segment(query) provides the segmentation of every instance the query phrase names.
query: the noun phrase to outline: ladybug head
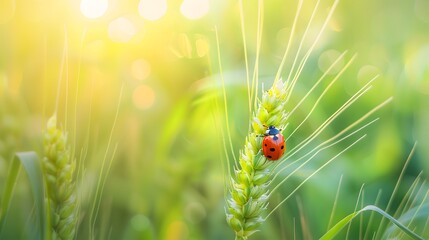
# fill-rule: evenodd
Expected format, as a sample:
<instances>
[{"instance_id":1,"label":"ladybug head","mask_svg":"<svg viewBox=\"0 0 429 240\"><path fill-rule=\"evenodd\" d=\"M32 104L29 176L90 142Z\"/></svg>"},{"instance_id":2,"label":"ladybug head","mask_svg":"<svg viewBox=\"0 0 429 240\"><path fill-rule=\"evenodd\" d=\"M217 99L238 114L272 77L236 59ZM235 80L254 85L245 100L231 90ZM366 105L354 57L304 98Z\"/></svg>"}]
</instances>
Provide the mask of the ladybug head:
<instances>
[{"instance_id":1,"label":"ladybug head","mask_svg":"<svg viewBox=\"0 0 429 240\"><path fill-rule=\"evenodd\" d=\"M280 133L280 130L278 129L274 126L269 126L269 128L267 130L265 135L272 135L272 136L276 135Z\"/></svg>"}]
</instances>

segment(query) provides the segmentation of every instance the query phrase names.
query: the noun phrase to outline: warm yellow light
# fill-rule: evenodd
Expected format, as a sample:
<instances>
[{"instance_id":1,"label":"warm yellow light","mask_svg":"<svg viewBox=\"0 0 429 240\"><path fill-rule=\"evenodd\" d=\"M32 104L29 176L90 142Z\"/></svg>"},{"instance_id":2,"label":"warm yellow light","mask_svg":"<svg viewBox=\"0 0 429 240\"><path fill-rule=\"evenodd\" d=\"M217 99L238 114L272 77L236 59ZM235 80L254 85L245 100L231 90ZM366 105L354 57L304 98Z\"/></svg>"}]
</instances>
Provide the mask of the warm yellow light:
<instances>
[{"instance_id":1,"label":"warm yellow light","mask_svg":"<svg viewBox=\"0 0 429 240\"><path fill-rule=\"evenodd\" d=\"M109 24L108 31L109 36L113 41L118 42L122 42L124 43L130 41L132 37L136 34L136 30L135 27L132 22L128 19L124 17L121 17L114 20Z\"/></svg>"},{"instance_id":2,"label":"warm yellow light","mask_svg":"<svg viewBox=\"0 0 429 240\"><path fill-rule=\"evenodd\" d=\"M209 50L209 44L207 40L205 39L197 39L195 45L196 43L196 48L198 57L202 57L208 54Z\"/></svg>"},{"instance_id":3,"label":"warm yellow light","mask_svg":"<svg viewBox=\"0 0 429 240\"><path fill-rule=\"evenodd\" d=\"M144 18L148 20L157 20L159 19L166 14L167 10L167 4L166 0L141 0L138 6L139 14Z\"/></svg>"},{"instance_id":4,"label":"warm yellow light","mask_svg":"<svg viewBox=\"0 0 429 240\"><path fill-rule=\"evenodd\" d=\"M7 22L13 18L15 13L16 8L16 4L14 0L1 0L0 3L0 24L6 23Z\"/></svg>"},{"instance_id":5,"label":"warm yellow light","mask_svg":"<svg viewBox=\"0 0 429 240\"><path fill-rule=\"evenodd\" d=\"M80 5L80 9L83 15L87 17L92 19L100 17L106 13L108 6L108 1L106 0L82 0Z\"/></svg>"},{"instance_id":6,"label":"warm yellow light","mask_svg":"<svg viewBox=\"0 0 429 240\"><path fill-rule=\"evenodd\" d=\"M137 80L141 81L145 79L150 75L151 71L151 67L149 63L143 59L136 59L131 65L131 70L130 68L131 76Z\"/></svg>"},{"instance_id":7,"label":"warm yellow light","mask_svg":"<svg viewBox=\"0 0 429 240\"><path fill-rule=\"evenodd\" d=\"M172 240L177 239L187 239L187 238L189 234L189 229L185 222L179 220L175 220L169 224L166 230L166 239Z\"/></svg>"},{"instance_id":8,"label":"warm yellow light","mask_svg":"<svg viewBox=\"0 0 429 240\"><path fill-rule=\"evenodd\" d=\"M204 16L208 13L209 9L209 1L207 0L184 0L180 8L181 13L186 17L190 19L196 19L200 18Z\"/></svg>"},{"instance_id":9,"label":"warm yellow light","mask_svg":"<svg viewBox=\"0 0 429 240\"><path fill-rule=\"evenodd\" d=\"M155 100L155 94L154 90L150 87L146 85L142 84L135 89L132 96L134 105L138 108L142 110L148 109L149 108L154 104Z\"/></svg>"}]
</instances>

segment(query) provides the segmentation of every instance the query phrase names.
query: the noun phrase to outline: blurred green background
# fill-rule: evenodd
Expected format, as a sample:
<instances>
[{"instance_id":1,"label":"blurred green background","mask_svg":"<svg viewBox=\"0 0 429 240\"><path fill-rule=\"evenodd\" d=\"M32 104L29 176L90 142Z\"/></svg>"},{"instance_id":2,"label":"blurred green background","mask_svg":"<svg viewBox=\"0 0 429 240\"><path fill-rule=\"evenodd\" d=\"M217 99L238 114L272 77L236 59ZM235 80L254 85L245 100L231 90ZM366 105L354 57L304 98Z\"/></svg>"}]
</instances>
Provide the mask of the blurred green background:
<instances>
[{"instance_id":1,"label":"blurred green background","mask_svg":"<svg viewBox=\"0 0 429 240\"><path fill-rule=\"evenodd\" d=\"M74 153L84 170L79 178L79 192L81 196L81 220L77 239L88 239L89 224L88 217L103 159L114 157L102 196L96 230L96 239L233 239L233 233L226 224L224 206L225 152L220 132L225 126L215 32L219 33L219 46L228 107L228 119L234 154L238 155L247 134L249 120L245 60L241 31L238 1L180 0L163 1L155 0L128 1L110 0L57 1L49 0L18 1L0 0L0 180L4 182L12 154L16 151L36 150L42 157L42 133L47 120L54 112L58 103L58 115L63 127L68 131ZM332 221L337 221L354 210L361 185L365 184L364 204L374 204L380 188L379 207L385 207L414 142L418 141L416 153L406 171L403 183L394 202L396 207L418 174L429 172L429 60L429 0L341 1L302 73L291 99L290 110L301 99L323 73L336 56L348 50L344 64L357 52L356 60L323 99L304 126L288 143L288 148L292 148L309 135L356 91L376 75L380 76L373 84L373 89L337 119L302 154L340 131L388 97L393 96L394 100L371 118L381 117L378 121L365 130L367 137L324 169L292 196L267 222L253 239L282 239L293 236L295 225L297 239L318 238L326 231L339 181L343 175L338 205ZM298 1L277 1L264 2L264 19L258 78L265 89L272 83L288 40ZM6 238L31 238L28 234L33 204L26 179L21 173L7 225ZM287 196L303 179L348 145L344 142L320 154L319 158L294 175L271 199L270 209ZM244 1L244 18L249 66L253 69L256 51L258 1ZM304 32L316 2L304 1L296 32L296 36L282 76L286 79L301 37ZM303 53L311 46L333 2L322 0L303 46ZM304 119L325 85L315 91L289 120L290 128L285 131L285 136ZM359 224L352 224L352 236L359 233ZM428 190L424 183L416 201ZM229 147L226 152L232 157ZM369 229L376 231L377 225Z\"/></svg>"}]
</instances>

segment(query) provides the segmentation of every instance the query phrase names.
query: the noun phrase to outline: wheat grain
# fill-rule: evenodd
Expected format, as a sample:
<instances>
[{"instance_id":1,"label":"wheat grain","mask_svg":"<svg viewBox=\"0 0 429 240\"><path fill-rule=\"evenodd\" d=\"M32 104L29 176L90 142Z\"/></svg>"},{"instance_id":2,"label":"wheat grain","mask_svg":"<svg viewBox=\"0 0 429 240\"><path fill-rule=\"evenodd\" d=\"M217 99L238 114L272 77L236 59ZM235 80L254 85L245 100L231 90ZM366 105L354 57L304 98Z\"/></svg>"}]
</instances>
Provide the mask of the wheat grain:
<instances>
[{"instance_id":1,"label":"wheat grain","mask_svg":"<svg viewBox=\"0 0 429 240\"><path fill-rule=\"evenodd\" d=\"M74 175L75 165L75 161L71 157L70 151L67 145L67 134L57 128L57 122L55 114L48 120L46 132L44 136L44 148L45 154L43 161L44 170L47 183L48 194L48 199L51 215L51 233L52 239L61 239L63 240L74 239L76 223L76 199Z\"/></svg>"},{"instance_id":2,"label":"wheat grain","mask_svg":"<svg viewBox=\"0 0 429 240\"><path fill-rule=\"evenodd\" d=\"M283 129L287 116L285 109L286 87L280 79L276 84L263 94L252 120L252 129L247 137L243 150L240 155L239 162L240 167L235 169L235 173L231 178L230 191L230 196L227 201L228 207L227 220L229 224L235 232L237 239L246 239L255 232L265 219L261 217L263 211L266 209L269 192L268 188L270 176L268 167L270 163L261 152L261 134L265 133L267 126L275 126Z\"/></svg>"}]
</instances>

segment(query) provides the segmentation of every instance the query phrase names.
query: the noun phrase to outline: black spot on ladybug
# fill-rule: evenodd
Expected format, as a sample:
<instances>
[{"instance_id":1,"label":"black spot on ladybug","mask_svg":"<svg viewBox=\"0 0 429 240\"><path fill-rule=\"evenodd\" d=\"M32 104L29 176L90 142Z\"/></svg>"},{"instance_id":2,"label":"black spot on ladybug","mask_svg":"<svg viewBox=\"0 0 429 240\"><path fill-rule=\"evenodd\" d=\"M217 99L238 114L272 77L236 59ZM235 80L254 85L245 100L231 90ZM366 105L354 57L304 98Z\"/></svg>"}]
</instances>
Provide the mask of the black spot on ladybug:
<instances>
[{"instance_id":1,"label":"black spot on ladybug","mask_svg":"<svg viewBox=\"0 0 429 240\"><path fill-rule=\"evenodd\" d=\"M267 145L268 144L265 144L265 148Z\"/></svg>"},{"instance_id":2,"label":"black spot on ladybug","mask_svg":"<svg viewBox=\"0 0 429 240\"><path fill-rule=\"evenodd\" d=\"M284 145L283 146L282 144L281 149L284 149Z\"/></svg>"},{"instance_id":3,"label":"black spot on ladybug","mask_svg":"<svg viewBox=\"0 0 429 240\"><path fill-rule=\"evenodd\" d=\"M275 148L270 148L270 151L273 152L275 151Z\"/></svg>"},{"instance_id":4,"label":"black spot on ladybug","mask_svg":"<svg viewBox=\"0 0 429 240\"><path fill-rule=\"evenodd\" d=\"M271 159L273 157L269 155L266 157Z\"/></svg>"}]
</instances>

